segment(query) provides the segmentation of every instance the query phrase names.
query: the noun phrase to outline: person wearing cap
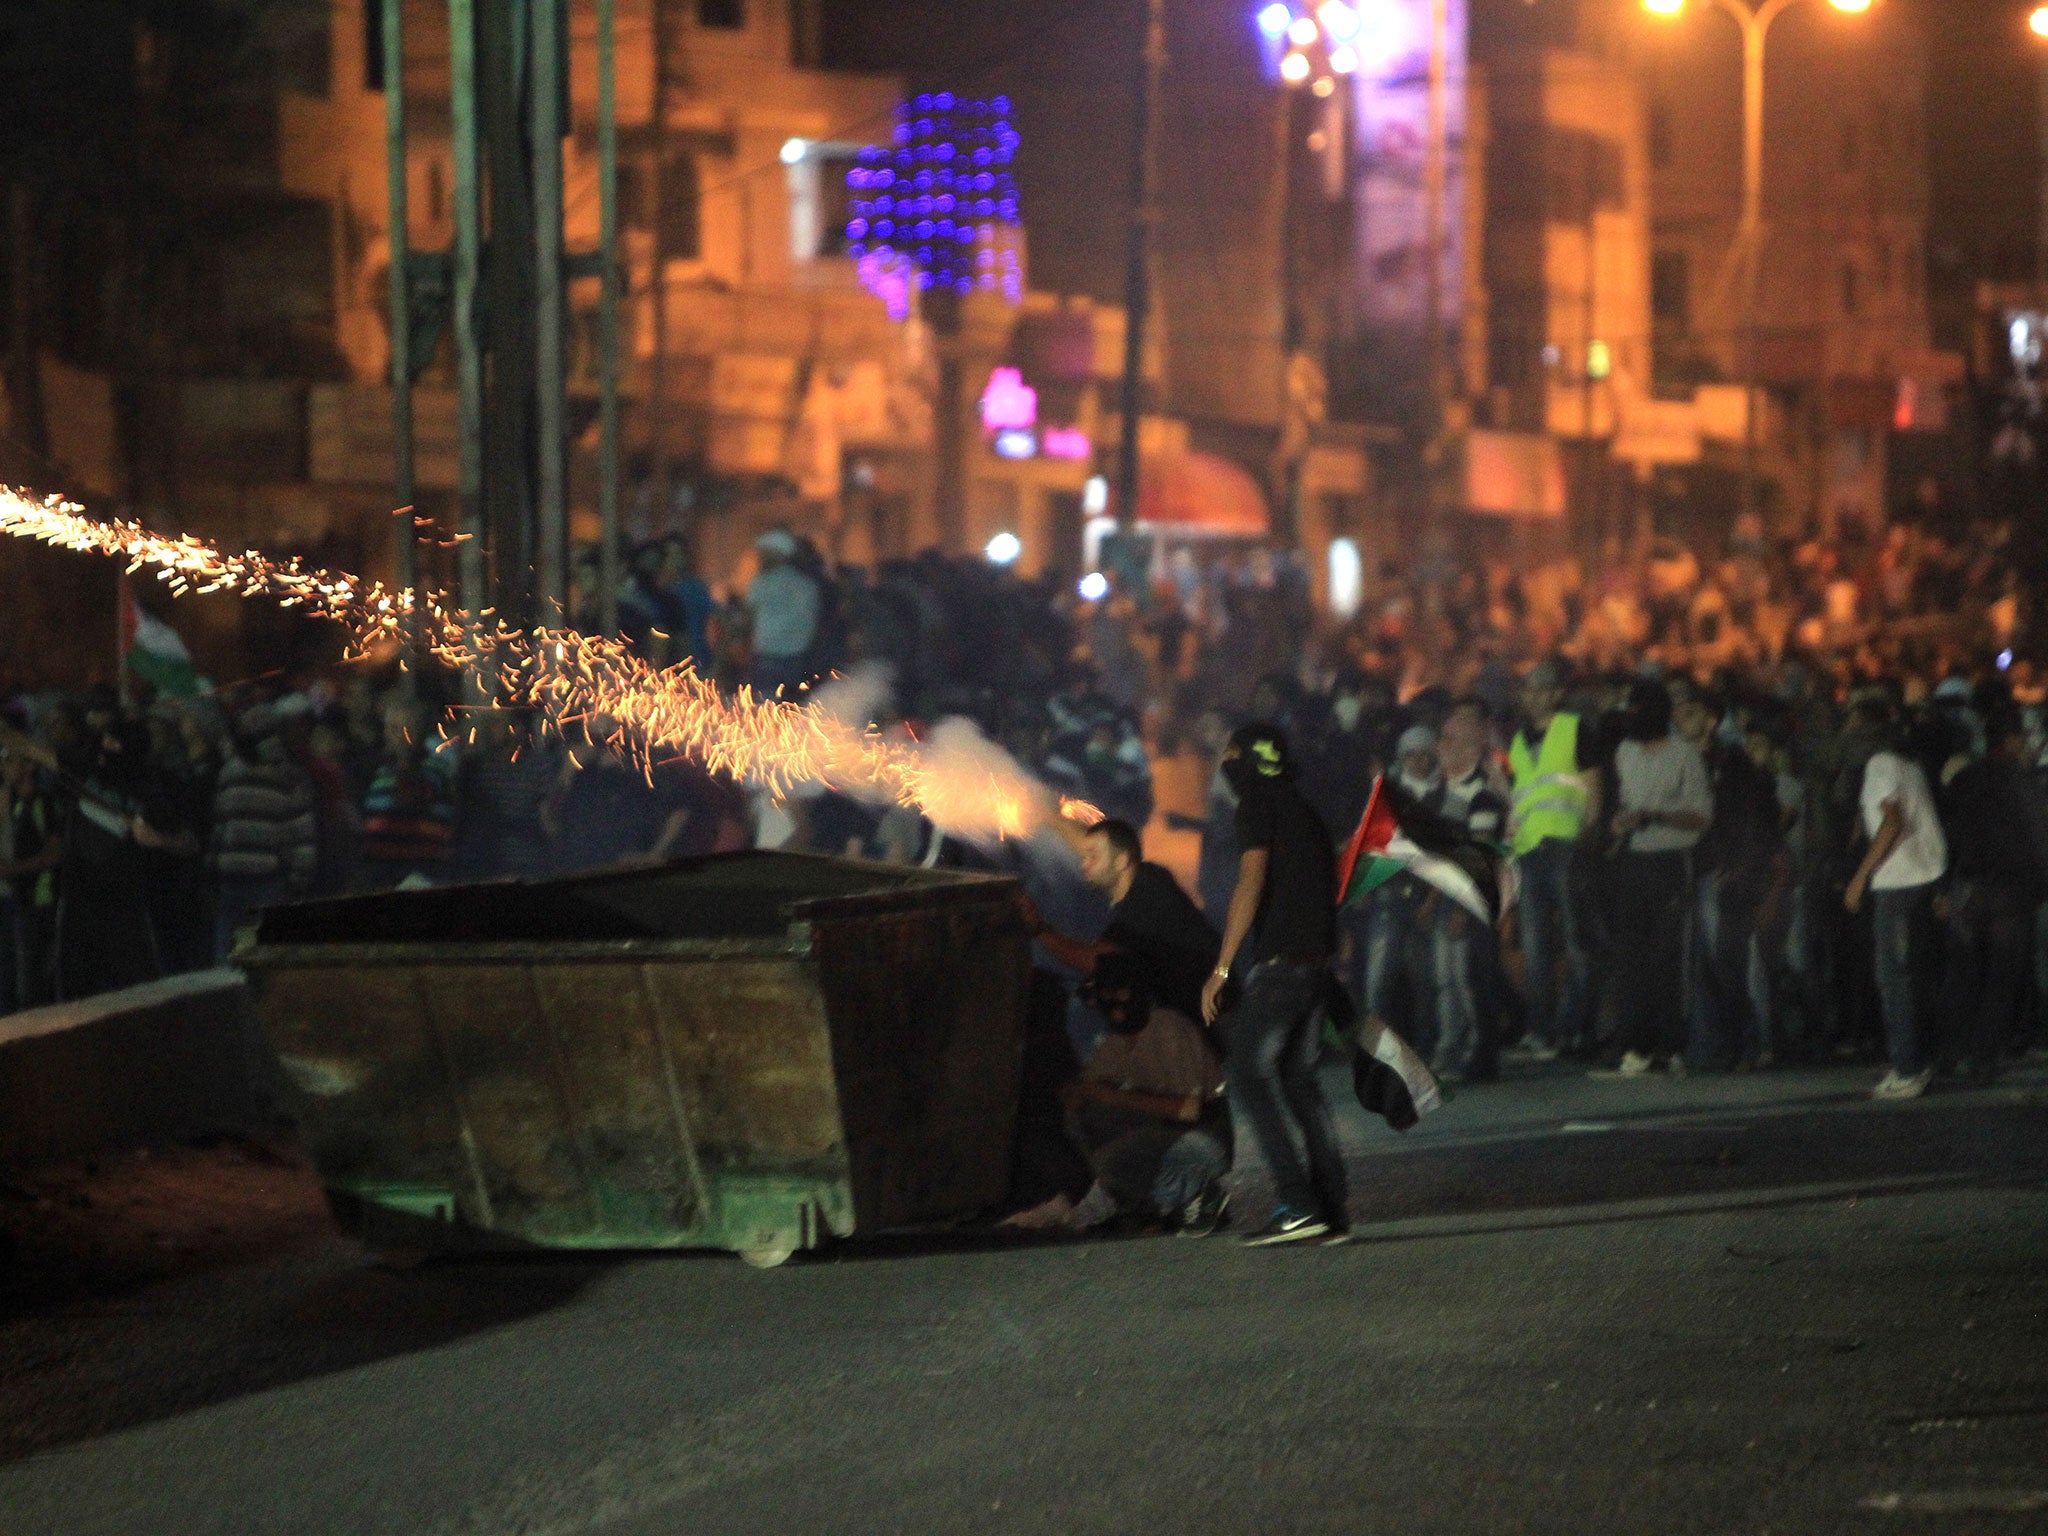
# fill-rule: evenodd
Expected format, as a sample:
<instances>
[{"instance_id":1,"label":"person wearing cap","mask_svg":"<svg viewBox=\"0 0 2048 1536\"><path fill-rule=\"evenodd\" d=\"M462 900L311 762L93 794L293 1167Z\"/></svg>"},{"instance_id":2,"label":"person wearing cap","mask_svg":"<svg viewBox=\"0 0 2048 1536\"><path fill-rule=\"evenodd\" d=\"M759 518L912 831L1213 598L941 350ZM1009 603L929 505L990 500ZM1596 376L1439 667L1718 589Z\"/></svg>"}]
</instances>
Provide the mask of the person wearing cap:
<instances>
[{"instance_id":1,"label":"person wearing cap","mask_svg":"<svg viewBox=\"0 0 2048 1536\"><path fill-rule=\"evenodd\" d=\"M751 616L753 661L750 678L755 694L763 699L794 692L807 681L809 655L816 639L822 608L822 594L817 584L797 565L798 543L790 530L775 527L754 541L761 568L747 587L746 602Z\"/></svg>"},{"instance_id":2,"label":"person wearing cap","mask_svg":"<svg viewBox=\"0 0 2048 1536\"><path fill-rule=\"evenodd\" d=\"M1284 734L1271 724L1255 723L1236 730L1224 752L1223 770L1238 795L1237 826L1240 860L1218 963L1201 994L1204 1022L1217 1024L1226 982L1240 956L1248 961L1240 1000L1225 1029L1226 1069L1232 1113L1248 1122L1274 1178L1279 1202L1265 1225L1243 1238L1248 1247L1341 1239L1349 1227L1344 1167L1330 1110L1316 1077L1319 1011L1334 986L1328 968L1336 947L1336 858L1330 831L1295 784L1294 766Z\"/></svg>"},{"instance_id":3,"label":"person wearing cap","mask_svg":"<svg viewBox=\"0 0 2048 1536\"><path fill-rule=\"evenodd\" d=\"M1526 723L1515 735L1508 749L1512 780L1508 843L1520 877L1519 936L1526 963L1530 1029L1524 1053L1543 1060L1586 1047L1590 1035L1588 957L1572 884L1572 868L1582 834L1593 819L1600 780L1596 757L1590 754L1578 715L1563 711L1564 679L1558 663L1545 659L1532 668L1521 686Z\"/></svg>"}]
</instances>

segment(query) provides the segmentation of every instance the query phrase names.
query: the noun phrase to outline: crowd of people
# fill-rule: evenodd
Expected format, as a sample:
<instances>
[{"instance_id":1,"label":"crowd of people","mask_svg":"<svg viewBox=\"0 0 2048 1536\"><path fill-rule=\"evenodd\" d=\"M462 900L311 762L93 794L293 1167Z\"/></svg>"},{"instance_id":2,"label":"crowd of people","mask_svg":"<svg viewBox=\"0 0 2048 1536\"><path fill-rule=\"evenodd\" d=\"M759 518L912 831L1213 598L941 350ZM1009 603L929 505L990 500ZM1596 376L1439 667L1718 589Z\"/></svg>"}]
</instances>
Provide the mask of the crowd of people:
<instances>
[{"instance_id":1,"label":"crowd of people","mask_svg":"<svg viewBox=\"0 0 2048 1536\"><path fill-rule=\"evenodd\" d=\"M2010 653L2018 602L1996 538L1981 529L1896 528L1882 538L1774 543L1741 522L1715 562L1664 540L1610 552L1590 579L1572 561L1382 566L1346 621L1317 617L1300 557L1261 550L1163 559L1150 586L1079 595L1070 584L933 553L868 569L833 564L787 529L764 534L747 583L715 594L676 537L637 549L616 602L622 637L655 665L689 664L732 694L792 698L836 675L886 679L859 691L855 722L915 737L929 720L965 716L1053 789L1099 808L1109 832L1079 841L1088 890L1060 892L1034 873L1064 1059L1045 1070L1085 1104L1087 1183L1071 1163L1038 1181L1090 1220L1137 1206L1188 1226L1215 1225L1217 1158L1229 1158L1223 1082L1273 1145L1315 1135L1302 1089L1305 1017L1388 1031L1452 1085L1498 1078L1504 1058L1573 1059L1620 1077L1868 1057L1886 1062L1881 1097L1914 1097L1944 1070L1988 1077L2039 1029L2048 987L2048 725L2034 671ZM530 876L759 845L907 860L980 859L907 812L812 789L775 801L683 760L640 766L595 730L562 737L517 712L460 709L451 681L358 664L173 699L113 690L0 699L0 1006L28 1007L223 962L251 916L279 900L496 876ZM1293 951L1266 953L1270 889L1242 917L1249 855L1303 845L1302 821L1247 812L1242 791L1252 724L1330 853L1359 822L1376 782L1401 816L1503 850L1503 915L1497 923L1411 873L1381 885ZM1245 1079L1214 1032L1210 966L1242 949L1237 977L1281 959L1325 967L1341 986L1264 980L1245 994L1270 1025L1265 1063ZM1143 858L1148 823L1200 834L1191 897L1173 901ZM1155 764L1199 758L1207 804L1156 819ZM1135 1055L1166 1075L1131 1106L1132 1039L1166 1013L1182 1022Z\"/></svg>"}]
</instances>

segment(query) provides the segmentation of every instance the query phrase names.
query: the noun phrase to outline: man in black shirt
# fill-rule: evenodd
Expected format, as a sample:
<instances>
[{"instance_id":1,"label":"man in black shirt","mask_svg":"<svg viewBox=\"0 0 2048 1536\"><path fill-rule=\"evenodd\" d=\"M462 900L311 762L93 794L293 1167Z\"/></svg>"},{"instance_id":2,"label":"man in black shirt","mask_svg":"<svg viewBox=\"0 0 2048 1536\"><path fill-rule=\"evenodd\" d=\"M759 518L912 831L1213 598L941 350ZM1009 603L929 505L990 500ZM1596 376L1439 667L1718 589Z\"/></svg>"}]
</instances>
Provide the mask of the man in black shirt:
<instances>
[{"instance_id":1,"label":"man in black shirt","mask_svg":"<svg viewBox=\"0 0 2048 1536\"><path fill-rule=\"evenodd\" d=\"M1743 746L1723 741L1719 729L1729 707L1720 694L1702 690L1686 702L1674 723L1695 744L1707 764L1713 799L1711 821L1692 853L1698 885L1695 921L1693 1066L1715 1070L1759 1063L1770 1035L1768 1020L1760 1016L1750 988L1751 959L1758 936L1774 928L1789 872L1774 776Z\"/></svg>"},{"instance_id":2,"label":"man in black shirt","mask_svg":"<svg viewBox=\"0 0 2048 1536\"><path fill-rule=\"evenodd\" d=\"M1995 1080L2019 1011L2036 907L2048 885L2048 823L2025 765L2029 749L2023 720L2016 708L1995 709L1987 723L1988 756L1962 769L1946 787L1941 801L1950 857L1950 884L1944 901L1947 933L1943 1015L1948 1036L1937 1043L1936 1054L1945 1069L1961 1063L1980 1084Z\"/></svg>"},{"instance_id":3,"label":"man in black shirt","mask_svg":"<svg viewBox=\"0 0 2048 1536\"><path fill-rule=\"evenodd\" d=\"M1285 738L1276 727L1254 723L1233 734L1222 764L1238 797L1237 828L1241 860L1219 960L1203 992L1203 1018L1213 1025L1219 1017L1225 980L1241 952L1250 958L1241 999L1228 1028L1226 1069L1233 1110L1245 1114L1274 1175L1280 1203L1265 1226L1245 1238L1247 1245L1261 1246L1321 1239L1344 1232L1348 1223L1344 1167L1333 1123L1316 1078L1318 1008L1334 986L1327 969L1336 947L1335 860L1330 832L1296 786ZM1306 1154L1306 1166L1293 1141L1298 1129Z\"/></svg>"},{"instance_id":4,"label":"man in black shirt","mask_svg":"<svg viewBox=\"0 0 2048 1536\"><path fill-rule=\"evenodd\" d=\"M1140 834L1127 822L1111 819L1084 829L1063 816L1053 823L1080 858L1085 879L1110 902L1110 921L1097 944L1071 939L1037 920L1034 935L1051 955L1078 972L1090 975L1099 956L1114 949L1138 958L1144 968L1146 985L1161 1004L1192 1019L1201 1019L1202 988L1216 962L1218 940L1214 929L1165 867L1143 860Z\"/></svg>"}]
</instances>

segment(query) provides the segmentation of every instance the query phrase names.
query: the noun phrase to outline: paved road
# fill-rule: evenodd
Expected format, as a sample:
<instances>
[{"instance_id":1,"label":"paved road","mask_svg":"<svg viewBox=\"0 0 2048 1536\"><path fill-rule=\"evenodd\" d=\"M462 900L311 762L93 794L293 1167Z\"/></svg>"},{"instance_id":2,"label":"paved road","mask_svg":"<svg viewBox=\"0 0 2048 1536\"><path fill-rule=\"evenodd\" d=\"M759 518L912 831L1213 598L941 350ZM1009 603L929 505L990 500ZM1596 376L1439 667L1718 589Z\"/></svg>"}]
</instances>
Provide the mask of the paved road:
<instances>
[{"instance_id":1,"label":"paved road","mask_svg":"<svg viewBox=\"0 0 2048 1536\"><path fill-rule=\"evenodd\" d=\"M380 1267L338 1237L280 1219L276 1251L83 1299L36 1297L0 1327L0 1532L332 1533L1083 1532L1994 1532L2048 1529L2048 1070L2011 1087L1878 1109L1859 1098L1869 1072L1602 1084L1561 1073L1466 1094L1405 1141L1350 1121L1363 1241L1343 1249L1251 1253L1228 1243L1141 1239L1020 1248L894 1243L760 1273L714 1256Z\"/></svg>"}]
</instances>

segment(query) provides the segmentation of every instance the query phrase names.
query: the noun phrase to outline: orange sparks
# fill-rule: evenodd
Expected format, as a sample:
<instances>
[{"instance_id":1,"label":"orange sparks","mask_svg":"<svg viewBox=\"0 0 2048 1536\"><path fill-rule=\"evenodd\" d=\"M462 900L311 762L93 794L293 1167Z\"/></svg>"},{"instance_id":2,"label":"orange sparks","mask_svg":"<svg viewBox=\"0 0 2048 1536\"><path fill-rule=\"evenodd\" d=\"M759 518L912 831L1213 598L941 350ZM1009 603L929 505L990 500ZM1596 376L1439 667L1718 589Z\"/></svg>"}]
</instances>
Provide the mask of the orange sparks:
<instances>
[{"instance_id":1,"label":"orange sparks","mask_svg":"<svg viewBox=\"0 0 2048 1536\"><path fill-rule=\"evenodd\" d=\"M684 757L784 797L797 784L815 782L866 800L892 800L921 813L947 833L980 838L1024 836L1053 810L1044 788L989 748L955 755L916 743L897 743L799 704L756 699L746 687L730 698L686 664L658 670L616 640L560 628L512 629L488 609L474 617L451 605L443 593L398 589L249 552L229 555L192 537L158 535L133 522L93 520L77 504L0 488L0 533L125 560L130 573L150 569L177 594L226 592L302 608L344 627L353 659L400 638L409 621L417 624L420 644L445 666L473 668L494 701L505 707L534 707L557 732L585 734L626 751L643 770ZM1102 814L1083 802L1063 801L1059 811L1091 825Z\"/></svg>"}]
</instances>

